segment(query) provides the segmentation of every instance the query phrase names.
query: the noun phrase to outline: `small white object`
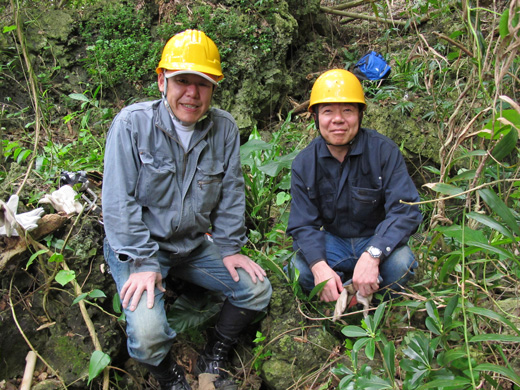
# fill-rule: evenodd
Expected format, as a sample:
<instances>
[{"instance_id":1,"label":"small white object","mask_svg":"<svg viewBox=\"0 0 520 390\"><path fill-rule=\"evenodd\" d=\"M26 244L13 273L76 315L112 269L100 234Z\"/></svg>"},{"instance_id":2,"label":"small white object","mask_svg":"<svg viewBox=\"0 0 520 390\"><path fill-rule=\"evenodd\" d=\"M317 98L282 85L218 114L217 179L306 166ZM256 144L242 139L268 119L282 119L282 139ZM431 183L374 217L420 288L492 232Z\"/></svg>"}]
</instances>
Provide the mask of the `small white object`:
<instances>
[{"instance_id":1,"label":"small white object","mask_svg":"<svg viewBox=\"0 0 520 390\"><path fill-rule=\"evenodd\" d=\"M18 236L17 226L21 226L24 230L29 231L36 229L38 226L37 222L38 222L44 212L44 208L38 208L21 214L17 214L19 199L18 195L12 195L9 199L7 203L0 201L0 235L6 235L7 237Z\"/></svg>"},{"instance_id":2,"label":"small white object","mask_svg":"<svg viewBox=\"0 0 520 390\"><path fill-rule=\"evenodd\" d=\"M62 211L66 213L66 214L79 213L83 210L83 205L78 201L76 199L77 194L72 187L68 185L65 185L50 194L51 195L47 194L38 202L50 204L54 207L56 211Z\"/></svg>"}]
</instances>

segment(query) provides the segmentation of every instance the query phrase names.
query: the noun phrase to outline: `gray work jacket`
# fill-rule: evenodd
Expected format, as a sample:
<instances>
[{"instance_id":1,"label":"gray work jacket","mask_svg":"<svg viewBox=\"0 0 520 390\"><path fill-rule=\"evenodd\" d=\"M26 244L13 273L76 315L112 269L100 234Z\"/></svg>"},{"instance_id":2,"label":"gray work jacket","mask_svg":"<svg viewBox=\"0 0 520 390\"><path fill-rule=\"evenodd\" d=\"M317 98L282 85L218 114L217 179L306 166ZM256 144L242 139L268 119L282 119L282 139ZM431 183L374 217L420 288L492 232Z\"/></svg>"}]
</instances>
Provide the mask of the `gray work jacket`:
<instances>
[{"instance_id":1,"label":"gray work jacket","mask_svg":"<svg viewBox=\"0 0 520 390\"><path fill-rule=\"evenodd\" d=\"M134 104L123 109L115 118L107 136L102 197L104 227L109 244L121 259L133 260L133 272L160 271L156 253L159 249L170 252L174 256L184 257L199 246L211 228L214 241L219 248L223 257L238 253L247 240L244 216L245 207L244 183L240 163L240 144L238 128L232 116L223 110L211 108L205 117L197 123L188 150L185 151L177 135L169 113L161 100Z\"/></svg>"}]
</instances>

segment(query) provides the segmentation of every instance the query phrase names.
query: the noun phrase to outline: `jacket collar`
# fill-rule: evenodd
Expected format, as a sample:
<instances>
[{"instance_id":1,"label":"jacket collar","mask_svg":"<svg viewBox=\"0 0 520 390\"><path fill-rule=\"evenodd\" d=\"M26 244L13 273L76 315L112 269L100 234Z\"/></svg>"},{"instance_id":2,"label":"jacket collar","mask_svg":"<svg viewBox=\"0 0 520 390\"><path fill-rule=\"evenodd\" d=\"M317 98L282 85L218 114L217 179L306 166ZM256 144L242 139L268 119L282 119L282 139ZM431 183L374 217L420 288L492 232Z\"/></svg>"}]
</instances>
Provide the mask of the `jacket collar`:
<instances>
[{"instance_id":1,"label":"jacket collar","mask_svg":"<svg viewBox=\"0 0 520 390\"><path fill-rule=\"evenodd\" d=\"M365 128L361 127L356 135L352 141L350 150L347 156L358 155L362 153L364 141L366 138L366 133ZM323 137L319 136L317 140L318 146L318 157L321 158L332 157L332 156Z\"/></svg>"}]
</instances>

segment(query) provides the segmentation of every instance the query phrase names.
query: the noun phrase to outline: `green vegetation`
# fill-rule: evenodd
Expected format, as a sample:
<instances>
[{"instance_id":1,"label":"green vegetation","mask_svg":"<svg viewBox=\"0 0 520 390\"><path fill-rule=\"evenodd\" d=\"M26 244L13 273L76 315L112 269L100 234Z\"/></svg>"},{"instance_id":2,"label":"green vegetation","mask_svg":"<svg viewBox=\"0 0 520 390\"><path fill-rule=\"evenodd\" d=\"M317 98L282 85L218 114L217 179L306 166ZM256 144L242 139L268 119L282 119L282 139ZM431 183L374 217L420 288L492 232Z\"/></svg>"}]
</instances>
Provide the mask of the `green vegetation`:
<instances>
[{"instance_id":1,"label":"green vegetation","mask_svg":"<svg viewBox=\"0 0 520 390\"><path fill-rule=\"evenodd\" d=\"M329 322L331 305L317 301L319 287L308 296L300 290L296 277L290 278L282 271L291 255L291 240L285 235L290 199L290 164L295 156L317 132L307 116L283 109L288 92L304 101L307 91L296 91L294 80L306 78L295 68L290 75L286 62L288 42L280 38L296 34L297 25L284 2L228 0L217 6L214 2L194 2L191 8L176 2L155 2L170 9L161 22L153 19L148 9L109 2L103 12L78 27L87 54L80 60L89 82L77 82L73 88L55 93L53 84L65 68L51 61L36 73L24 56L26 41L19 41L18 30L26 31L13 20L4 22L2 42L13 43L0 57L0 83L16 81L0 103L2 200L17 191L23 199L23 208L34 208L43 195L57 188L61 170L102 172L105 132L118 109L131 101L120 102L116 97L129 86L143 98L157 96L154 71L164 42L174 34L187 28L204 28L220 48L226 77L217 91L216 103L232 112L248 130L248 141L241 146L250 243L243 251L267 268L291 292L284 297L317 322L301 320L301 333L317 325L344 340L338 359L324 369L295 379L297 388L378 389L520 389L518 349L520 339L518 284L520 277L520 173L518 140L520 131L519 80L520 7L501 4L496 9L476 8L472 3L431 0L406 3L400 14L407 25L375 24L377 45L393 67L388 80L363 83L370 106L381 106L399 118L411 118L424 126L432 125L439 144L438 163L420 161L420 150L410 150L405 139L401 145L405 154L416 158L417 175L427 183L420 189L425 223L410 243L421 264L410 291L400 299L381 305L365 319L348 314L345 321ZM71 261L82 256L69 245L69 237L84 228L84 216L78 216L64 238L48 235L33 244L25 269L35 274L34 283L40 284L44 303L53 290L67 291L73 305L89 308L112 319L122 319L117 294L104 308L105 293L97 288L82 290L85 269ZM210 298L204 303L184 297L173 306L178 331L201 326L218 312ZM367 49L362 41L339 43L337 52L323 50L321 38L310 45L323 62L350 68ZM121 373L112 373L111 356L94 338L87 379L91 387L103 374L103 387L108 383L109 371L119 383ZM261 374L266 361L277 358L269 344L279 336L257 332L250 369ZM376 3L370 10L381 18L396 16L388 3ZM265 128L259 127L271 106L282 113ZM56 7L79 9L95 1L56 2ZM85 254L87 259L95 259L102 251L94 249ZM31 104L23 104L18 90L31 97ZM429 23L442 33L427 33L424 23ZM106 100L107 90L113 91L113 101ZM262 108L250 102L263 101Z\"/></svg>"}]
</instances>

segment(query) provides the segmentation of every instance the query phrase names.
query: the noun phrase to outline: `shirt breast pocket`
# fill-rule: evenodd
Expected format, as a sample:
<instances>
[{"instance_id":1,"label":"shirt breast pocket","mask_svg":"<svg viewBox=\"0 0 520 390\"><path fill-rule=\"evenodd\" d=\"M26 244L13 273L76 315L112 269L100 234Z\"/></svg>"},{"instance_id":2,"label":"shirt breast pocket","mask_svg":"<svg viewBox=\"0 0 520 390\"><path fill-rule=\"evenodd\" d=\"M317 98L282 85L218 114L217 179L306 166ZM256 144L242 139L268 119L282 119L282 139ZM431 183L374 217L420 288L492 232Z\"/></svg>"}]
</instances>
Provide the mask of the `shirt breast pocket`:
<instances>
[{"instance_id":1,"label":"shirt breast pocket","mask_svg":"<svg viewBox=\"0 0 520 390\"><path fill-rule=\"evenodd\" d=\"M336 193L335 189L331 186L320 183L320 188L319 192L309 189L309 198L317 203L319 210L320 215L322 219L325 224L330 224L334 221L336 214Z\"/></svg>"},{"instance_id":2,"label":"shirt breast pocket","mask_svg":"<svg viewBox=\"0 0 520 390\"><path fill-rule=\"evenodd\" d=\"M173 207L174 195L176 188L175 181L176 167L171 159L165 156L156 155L154 156L148 152L140 152L141 166L137 181L135 196L140 205L150 207L167 208L169 209Z\"/></svg>"},{"instance_id":3,"label":"shirt breast pocket","mask_svg":"<svg viewBox=\"0 0 520 390\"><path fill-rule=\"evenodd\" d=\"M218 160L212 162L212 165L204 164L198 165L195 180L195 186L194 190L197 203L197 208L199 212L204 213L211 212L216 206L221 198L222 184L224 173L223 165Z\"/></svg>"},{"instance_id":4,"label":"shirt breast pocket","mask_svg":"<svg viewBox=\"0 0 520 390\"><path fill-rule=\"evenodd\" d=\"M358 220L366 222L372 220L379 220L378 218L384 211L381 206L383 203L383 192L382 188L375 189L369 188L352 187L352 201L351 206L352 214L356 220Z\"/></svg>"}]
</instances>

